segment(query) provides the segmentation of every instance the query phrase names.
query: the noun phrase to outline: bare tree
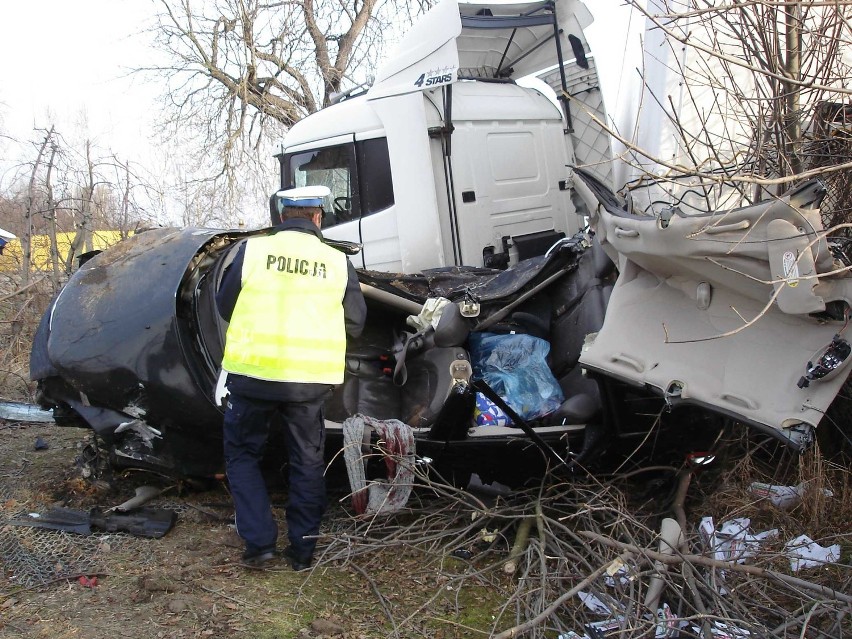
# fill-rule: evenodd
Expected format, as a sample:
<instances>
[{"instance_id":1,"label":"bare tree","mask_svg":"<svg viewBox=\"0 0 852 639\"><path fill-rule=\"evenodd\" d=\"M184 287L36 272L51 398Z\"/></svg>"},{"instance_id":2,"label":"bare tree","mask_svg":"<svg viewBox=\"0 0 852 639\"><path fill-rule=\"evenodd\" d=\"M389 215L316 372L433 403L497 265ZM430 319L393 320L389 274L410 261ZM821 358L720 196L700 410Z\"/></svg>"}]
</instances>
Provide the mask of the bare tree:
<instances>
[{"instance_id":1,"label":"bare tree","mask_svg":"<svg viewBox=\"0 0 852 639\"><path fill-rule=\"evenodd\" d=\"M93 213L95 190L95 165L92 157L91 140L85 140L85 159L84 180L80 189L80 215L75 227L76 232L68 253L65 264L66 272L71 272L74 258L84 251L81 249L92 250L90 232Z\"/></svg>"},{"instance_id":2,"label":"bare tree","mask_svg":"<svg viewBox=\"0 0 852 639\"><path fill-rule=\"evenodd\" d=\"M33 216L37 206L36 193L36 180L42 163L42 159L52 140L54 133L54 128L52 127L45 135L43 140L39 146L36 157L33 163L29 181L24 223L24 231L21 238L22 254L22 281L24 285L29 283L31 264L31 255L33 223ZM48 169L48 176L52 167L53 156L51 156L51 162Z\"/></svg>"},{"instance_id":3,"label":"bare tree","mask_svg":"<svg viewBox=\"0 0 852 639\"><path fill-rule=\"evenodd\" d=\"M10 174L10 183L3 186L0 213L0 225L18 235L20 239L19 269L24 286L30 280L33 269L49 270L54 288L59 285L62 274L71 274L75 259L81 252L94 249L93 232L108 231L98 242L115 235L122 239L141 226L150 225L162 204L161 189L142 168L101 149L91 139L80 142L82 153L52 126L48 129L36 129L36 139L18 145L24 160Z\"/></svg>"},{"instance_id":4,"label":"bare tree","mask_svg":"<svg viewBox=\"0 0 852 639\"><path fill-rule=\"evenodd\" d=\"M52 178L52 174L58 148L57 142L52 141L51 146L51 154L48 163L47 173L45 178L46 200L45 212L48 222L48 231L50 260L52 272L52 283L55 290L58 290L60 281L59 272L59 255L57 239L56 208L54 197Z\"/></svg>"},{"instance_id":5,"label":"bare tree","mask_svg":"<svg viewBox=\"0 0 852 639\"><path fill-rule=\"evenodd\" d=\"M265 132L271 127L279 133L308 114L328 104L333 94L340 91L345 78L354 84L365 81L382 49L383 38L428 4L428 0L409 2L402 0L300 0L283 2L260 0L220 0L214 4L177 0L159 0L163 10L153 31L158 45L168 55L169 62L154 69L168 77L167 99L170 115L165 123L168 130L185 135L190 131L203 141L208 154L216 153L220 164L215 173L234 181L233 171L262 146Z\"/></svg>"}]
</instances>

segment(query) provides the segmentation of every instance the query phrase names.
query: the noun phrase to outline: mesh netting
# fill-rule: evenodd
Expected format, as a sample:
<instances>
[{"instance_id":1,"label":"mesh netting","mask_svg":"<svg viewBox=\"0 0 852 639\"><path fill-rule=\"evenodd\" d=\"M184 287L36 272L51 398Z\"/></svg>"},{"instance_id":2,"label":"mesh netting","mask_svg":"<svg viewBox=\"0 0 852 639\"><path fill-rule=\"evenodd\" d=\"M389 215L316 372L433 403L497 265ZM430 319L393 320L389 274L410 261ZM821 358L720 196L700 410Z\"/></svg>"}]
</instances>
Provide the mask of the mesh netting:
<instances>
[{"instance_id":1,"label":"mesh netting","mask_svg":"<svg viewBox=\"0 0 852 639\"><path fill-rule=\"evenodd\" d=\"M42 585L66 578L105 572L108 558L119 552L130 552L140 558L149 556L144 547L148 540L139 539L125 533L98 533L87 536L61 531L15 525L8 523L12 521L27 520L30 512L45 512L49 507L33 499L27 466L25 462L20 468L0 474L0 505L4 506L0 512L0 559L7 585L29 587ZM20 508L26 502L26 511Z\"/></svg>"},{"instance_id":2,"label":"mesh netting","mask_svg":"<svg viewBox=\"0 0 852 639\"><path fill-rule=\"evenodd\" d=\"M47 584L60 579L105 572L106 556L120 548L126 551L130 545L140 541L126 534L109 534L84 536L60 531L10 525L5 521L0 521L0 557L9 583L28 587Z\"/></svg>"}]
</instances>

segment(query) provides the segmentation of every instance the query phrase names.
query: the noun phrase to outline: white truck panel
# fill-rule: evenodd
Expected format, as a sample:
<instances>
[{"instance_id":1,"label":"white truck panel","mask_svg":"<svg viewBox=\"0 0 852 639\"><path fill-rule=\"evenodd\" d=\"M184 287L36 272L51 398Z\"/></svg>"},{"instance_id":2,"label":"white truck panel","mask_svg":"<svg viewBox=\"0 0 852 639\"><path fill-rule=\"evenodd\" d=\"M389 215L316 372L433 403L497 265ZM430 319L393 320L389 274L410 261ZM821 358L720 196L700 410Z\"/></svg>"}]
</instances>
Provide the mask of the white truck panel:
<instances>
[{"instance_id":1,"label":"white truck panel","mask_svg":"<svg viewBox=\"0 0 852 639\"><path fill-rule=\"evenodd\" d=\"M567 191L560 190L559 183L570 178L569 161L560 113L550 101L539 93L511 85L470 84L463 93L454 95L452 158L462 264L483 266L483 248L490 245L497 254L504 251L503 239L545 231L556 231L571 235L579 229L580 222ZM517 259L517 251L509 249L512 260ZM485 95L476 95L479 87Z\"/></svg>"},{"instance_id":2,"label":"white truck panel","mask_svg":"<svg viewBox=\"0 0 852 639\"><path fill-rule=\"evenodd\" d=\"M569 106L572 118L570 135L576 165L592 173L605 184L614 189L614 168L609 134L600 124L608 124L604 102L593 56L586 56L588 67L583 69L576 61L564 66L568 90L570 97ZM551 87L557 92L561 91L559 71L555 69L537 76Z\"/></svg>"}]
</instances>

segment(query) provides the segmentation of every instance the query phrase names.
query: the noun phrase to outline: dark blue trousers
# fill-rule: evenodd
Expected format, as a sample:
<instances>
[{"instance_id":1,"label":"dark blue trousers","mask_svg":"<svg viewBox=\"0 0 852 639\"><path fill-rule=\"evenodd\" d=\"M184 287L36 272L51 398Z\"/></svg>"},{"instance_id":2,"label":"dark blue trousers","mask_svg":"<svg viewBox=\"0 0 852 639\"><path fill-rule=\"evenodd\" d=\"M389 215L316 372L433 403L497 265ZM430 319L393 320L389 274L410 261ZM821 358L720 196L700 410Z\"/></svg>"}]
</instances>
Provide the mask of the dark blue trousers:
<instances>
[{"instance_id":1,"label":"dark blue trousers","mask_svg":"<svg viewBox=\"0 0 852 639\"><path fill-rule=\"evenodd\" d=\"M275 550L278 532L260 465L267 443L271 419L277 411L281 413L289 459L289 496L286 512L289 542L297 557L306 558L312 557L317 540L304 537L317 535L322 517L327 506L324 472L324 448L325 434L322 407L327 395L306 401L291 401L260 399L232 393L228 398L224 421L224 447L227 475L235 507L237 531L245 543L247 556Z\"/></svg>"}]
</instances>

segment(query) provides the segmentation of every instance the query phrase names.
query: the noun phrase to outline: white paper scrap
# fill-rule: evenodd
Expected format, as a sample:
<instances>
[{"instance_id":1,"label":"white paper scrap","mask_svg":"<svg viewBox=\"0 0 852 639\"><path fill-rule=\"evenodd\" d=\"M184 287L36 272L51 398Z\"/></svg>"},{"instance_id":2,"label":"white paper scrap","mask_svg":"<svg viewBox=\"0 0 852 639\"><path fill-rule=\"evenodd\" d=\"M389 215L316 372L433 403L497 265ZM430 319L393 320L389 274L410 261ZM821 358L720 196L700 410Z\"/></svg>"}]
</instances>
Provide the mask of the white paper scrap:
<instances>
[{"instance_id":1,"label":"white paper scrap","mask_svg":"<svg viewBox=\"0 0 852 639\"><path fill-rule=\"evenodd\" d=\"M841 553L841 547L838 543L828 547L824 547L816 543L808 536L803 534L796 538L789 541L785 545L785 554L789 559L792 572L796 572L802 569L822 565L828 563L835 563L839 561Z\"/></svg>"}]
</instances>

